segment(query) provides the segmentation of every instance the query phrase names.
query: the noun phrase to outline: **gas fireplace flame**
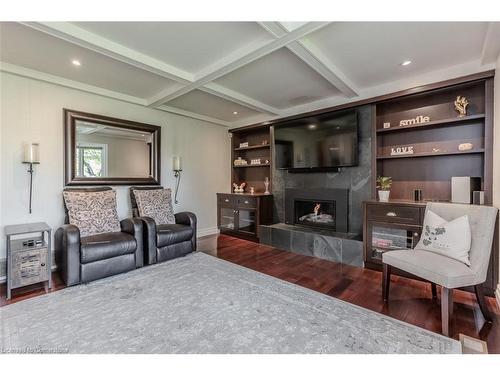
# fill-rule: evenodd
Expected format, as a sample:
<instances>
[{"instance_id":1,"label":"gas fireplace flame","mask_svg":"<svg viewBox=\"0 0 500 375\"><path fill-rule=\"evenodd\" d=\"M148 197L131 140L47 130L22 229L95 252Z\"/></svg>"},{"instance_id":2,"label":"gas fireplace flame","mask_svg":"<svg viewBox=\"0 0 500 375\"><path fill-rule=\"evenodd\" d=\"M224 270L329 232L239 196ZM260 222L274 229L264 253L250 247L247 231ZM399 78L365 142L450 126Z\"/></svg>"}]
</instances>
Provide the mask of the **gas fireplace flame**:
<instances>
[{"instance_id":1,"label":"gas fireplace flame","mask_svg":"<svg viewBox=\"0 0 500 375\"><path fill-rule=\"evenodd\" d=\"M321 206L321 204L316 204L313 210L315 215L317 216L319 214Z\"/></svg>"}]
</instances>

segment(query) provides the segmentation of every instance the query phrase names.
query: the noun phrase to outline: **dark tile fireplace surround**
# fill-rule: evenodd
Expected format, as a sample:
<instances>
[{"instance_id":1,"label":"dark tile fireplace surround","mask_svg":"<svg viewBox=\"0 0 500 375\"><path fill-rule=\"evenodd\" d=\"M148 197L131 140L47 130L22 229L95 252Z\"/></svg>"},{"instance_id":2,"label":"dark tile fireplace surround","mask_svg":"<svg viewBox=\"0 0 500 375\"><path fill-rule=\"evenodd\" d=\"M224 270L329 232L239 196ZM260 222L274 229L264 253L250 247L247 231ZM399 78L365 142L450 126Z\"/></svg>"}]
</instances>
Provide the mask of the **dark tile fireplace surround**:
<instances>
[{"instance_id":1,"label":"dark tile fireplace surround","mask_svg":"<svg viewBox=\"0 0 500 375\"><path fill-rule=\"evenodd\" d=\"M371 145L371 132L372 114L370 106L363 106L358 108L358 153L359 165L354 167L342 168L339 172L327 173L289 173L283 170L272 169L273 177L274 219L275 224L260 227L260 242L285 250L361 267L363 260L362 225L362 202L371 198L371 160L372 156ZM325 214L334 216L335 223L327 223L327 225L310 225L311 222L297 222L297 214L294 204L296 200L303 201L304 207L310 209L320 202L321 206L319 214ZM314 212L300 214L300 217L305 216Z\"/></svg>"},{"instance_id":2,"label":"dark tile fireplace surround","mask_svg":"<svg viewBox=\"0 0 500 375\"><path fill-rule=\"evenodd\" d=\"M285 189L285 223L281 223L260 227L260 242L285 250L352 265L362 266L362 243L358 234L348 232L349 202L349 190L344 189L318 188L316 189Z\"/></svg>"}]
</instances>

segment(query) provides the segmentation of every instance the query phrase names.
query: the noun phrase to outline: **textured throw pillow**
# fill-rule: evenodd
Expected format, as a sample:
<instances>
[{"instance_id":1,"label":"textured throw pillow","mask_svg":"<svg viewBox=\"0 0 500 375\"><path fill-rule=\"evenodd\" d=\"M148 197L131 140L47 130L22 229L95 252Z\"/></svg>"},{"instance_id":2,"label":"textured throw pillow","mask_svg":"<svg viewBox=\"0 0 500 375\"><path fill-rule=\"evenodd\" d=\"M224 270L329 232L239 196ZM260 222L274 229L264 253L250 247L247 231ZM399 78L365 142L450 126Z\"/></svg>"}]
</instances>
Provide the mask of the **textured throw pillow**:
<instances>
[{"instance_id":1,"label":"textured throw pillow","mask_svg":"<svg viewBox=\"0 0 500 375\"><path fill-rule=\"evenodd\" d=\"M469 253L471 245L471 235L469 222L467 214L449 222L428 209L424 219L423 230L421 238L415 249L420 250L424 250L434 252L452 258L470 266Z\"/></svg>"},{"instance_id":2,"label":"textured throw pillow","mask_svg":"<svg viewBox=\"0 0 500 375\"><path fill-rule=\"evenodd\" d=\"M139 190L134 190L134 194L137 204L139 215L154 219L157 225L166 224L175 224L175 217L173 212L171 196L171 189L165 189Z\"/></svg>"},{"instance_id":3,"label":"textured throw pillow","mask_svg":"<svg viewBox=\"0 0 500 375\"><path fill-rule=\"evenodd\" d=\"M68 212L69 219L69 223L78 227L80 231L80 236L84 237L100 233L115 232L121 231L120 223L117 215L116 192L112 190L106 191L87 192L81 191L64 191L63 195Z\"/></svg>"}]
</instances>

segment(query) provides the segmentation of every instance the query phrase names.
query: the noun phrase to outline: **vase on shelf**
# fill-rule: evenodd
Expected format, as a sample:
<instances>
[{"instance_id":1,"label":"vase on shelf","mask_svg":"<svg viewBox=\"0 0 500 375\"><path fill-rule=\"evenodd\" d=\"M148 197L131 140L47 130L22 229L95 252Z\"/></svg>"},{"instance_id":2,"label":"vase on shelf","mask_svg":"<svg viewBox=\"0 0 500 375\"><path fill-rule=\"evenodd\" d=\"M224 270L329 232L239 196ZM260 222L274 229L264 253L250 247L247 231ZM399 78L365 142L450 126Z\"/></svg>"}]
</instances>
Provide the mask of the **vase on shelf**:
<instances>
[{"instance_id":1,"label":"vase on shelf","mask_svg":"<svg viewBox=\"0 0 500 375\"><path fill-rule=\"evenodd\" d=\"M269 179L267 176L264 181L265 189L265 190L264 194L268 195L270 194L269 187Z\"/></svg>"},{"instance_id":2,"label":"vase on shelf","mask_svg":"<svg viewBox=\"0 0 500 375\"><path fill-rule=\"evenodd\" d=\"M389 202L390 190L380 190L378 191L379 201L384 202Z\"/></svg>"}]
</instances>

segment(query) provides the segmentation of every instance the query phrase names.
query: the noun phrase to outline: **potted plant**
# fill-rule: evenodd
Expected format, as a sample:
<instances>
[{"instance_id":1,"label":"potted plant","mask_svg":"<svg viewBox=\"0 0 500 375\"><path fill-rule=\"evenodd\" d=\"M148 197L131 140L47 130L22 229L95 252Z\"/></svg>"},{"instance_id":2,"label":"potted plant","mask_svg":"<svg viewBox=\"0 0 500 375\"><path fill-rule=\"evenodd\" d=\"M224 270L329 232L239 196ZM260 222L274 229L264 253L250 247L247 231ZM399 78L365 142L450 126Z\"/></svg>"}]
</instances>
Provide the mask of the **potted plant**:
<instances>
[{"instance_id":1,"label":"potted plant","mask_svg":"<svg viewBox=\"0 0 500 375\"><path fill-rule=\"evenodd\" d=\"M376 179L378 191L379 200L383 202L388 202L390 194L390 188L392 184L392 177L380 176Z\"/></svg>"}]
</instances>

